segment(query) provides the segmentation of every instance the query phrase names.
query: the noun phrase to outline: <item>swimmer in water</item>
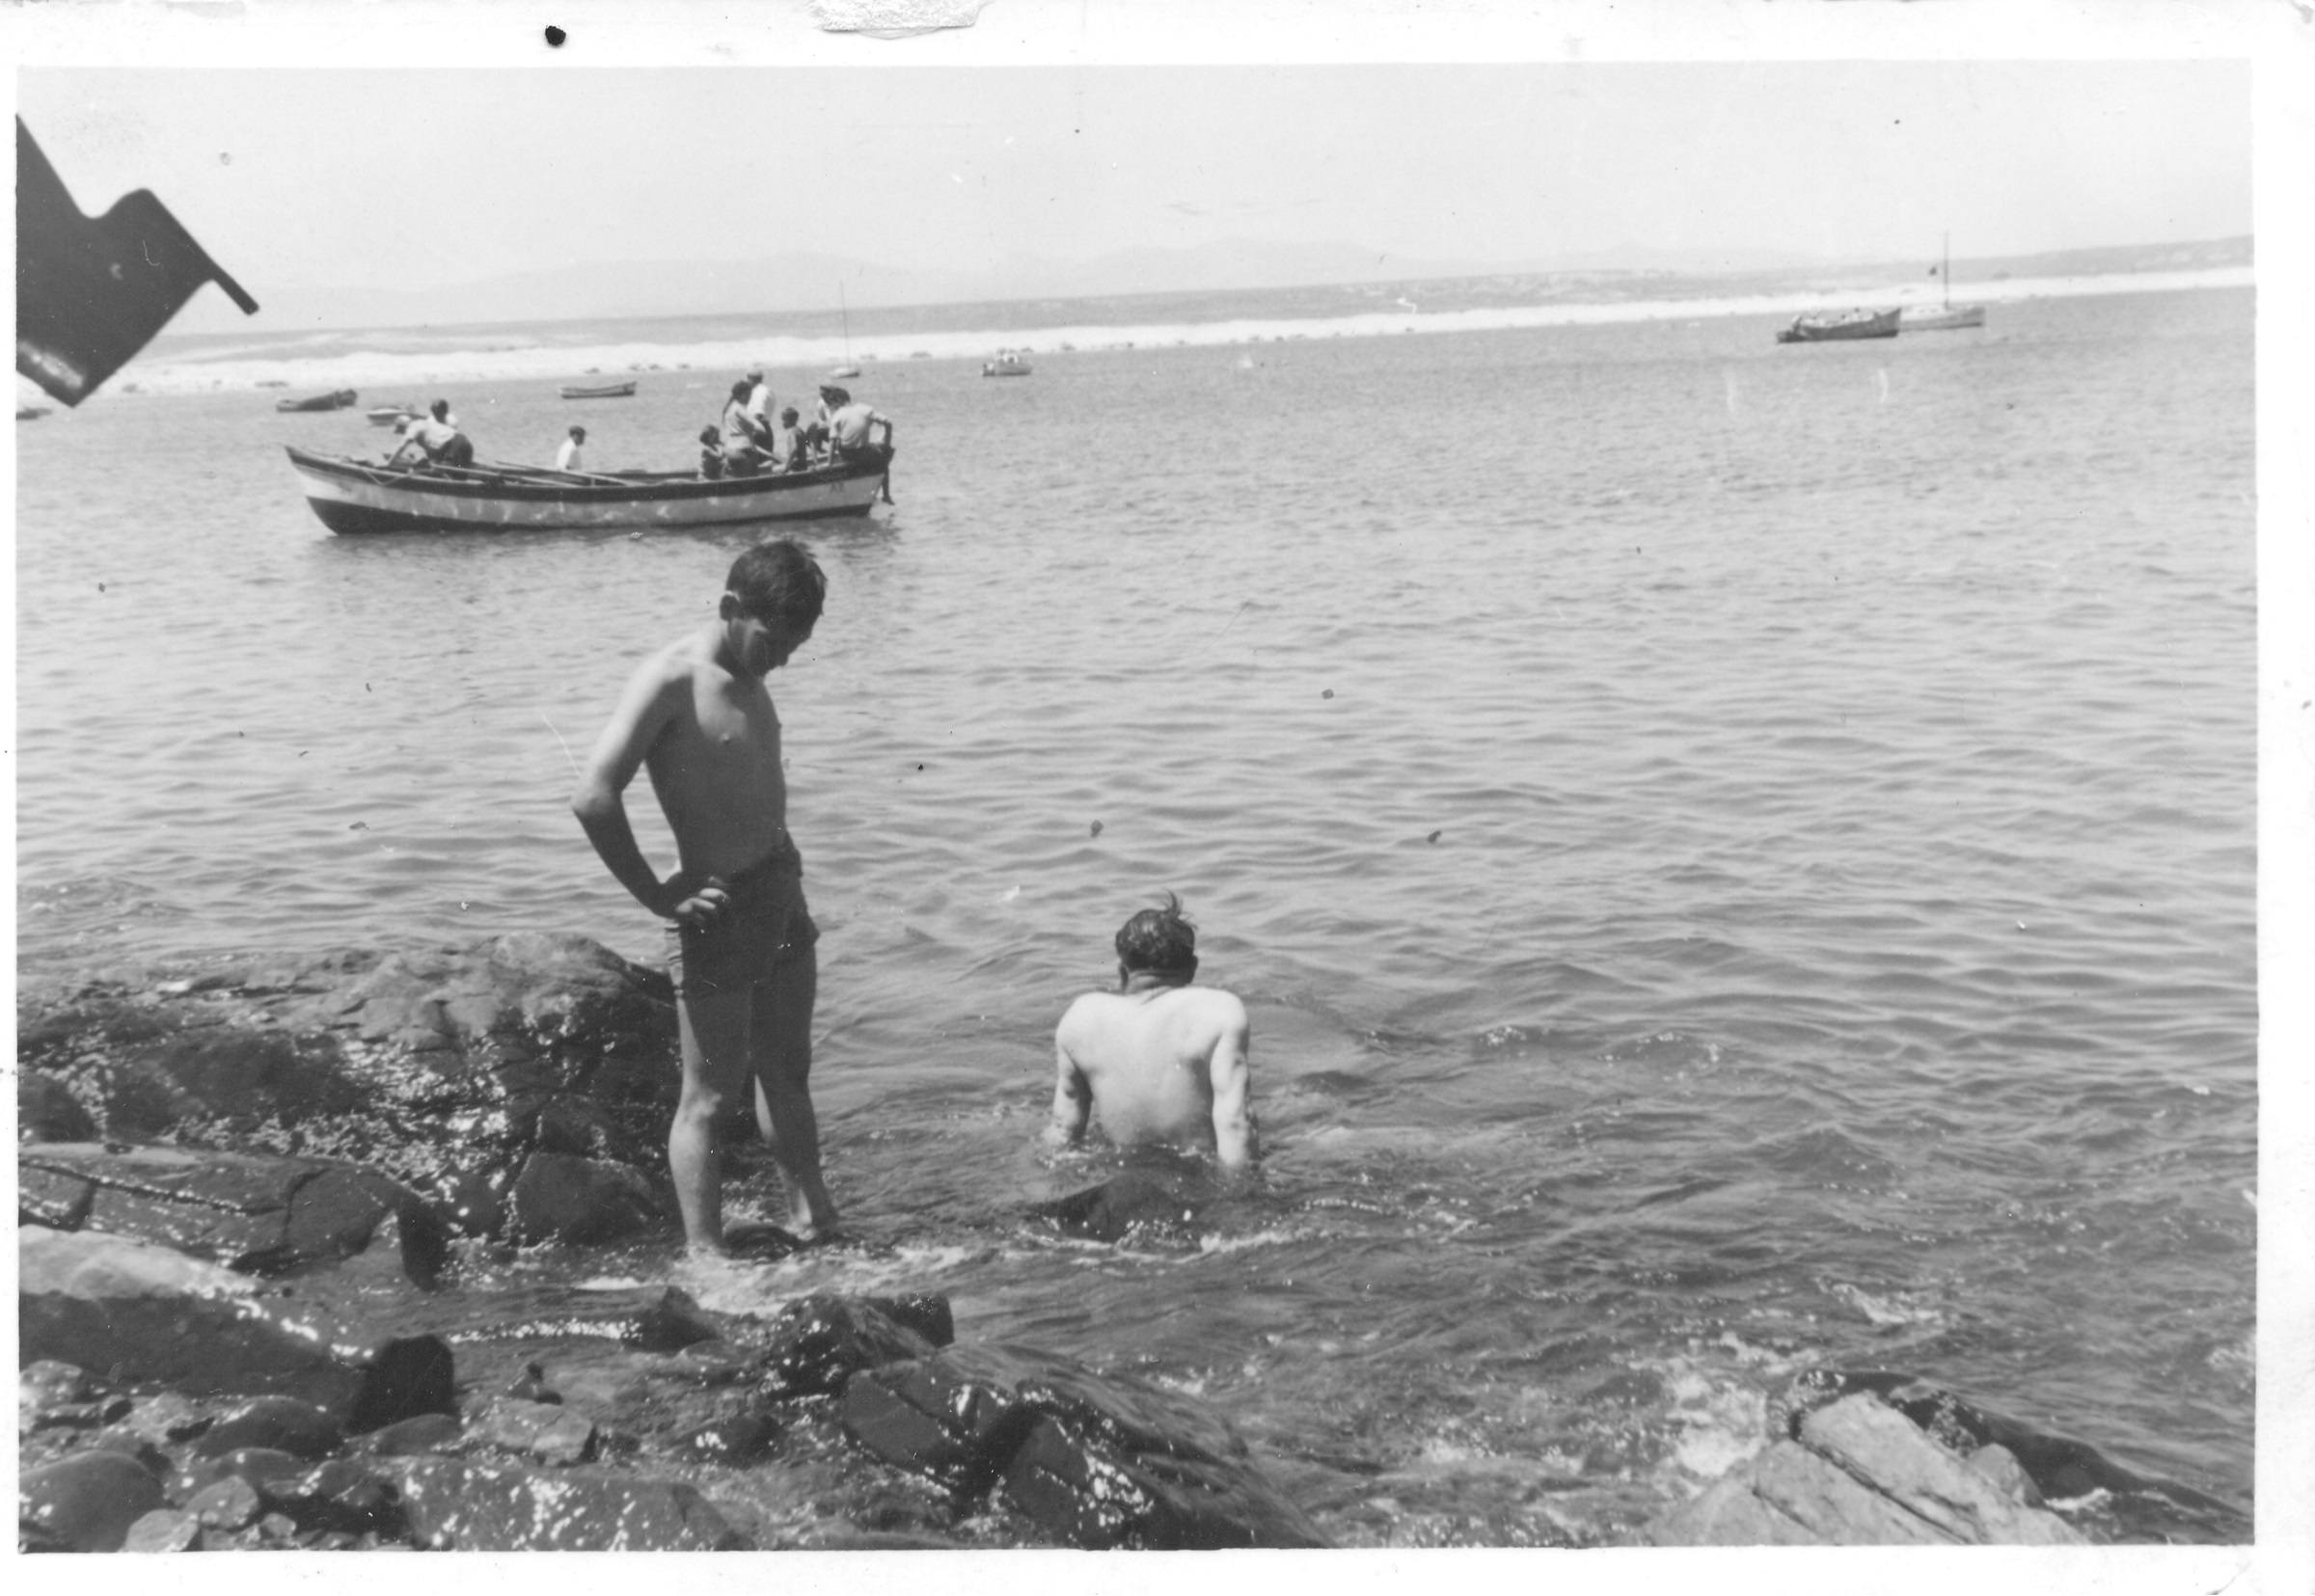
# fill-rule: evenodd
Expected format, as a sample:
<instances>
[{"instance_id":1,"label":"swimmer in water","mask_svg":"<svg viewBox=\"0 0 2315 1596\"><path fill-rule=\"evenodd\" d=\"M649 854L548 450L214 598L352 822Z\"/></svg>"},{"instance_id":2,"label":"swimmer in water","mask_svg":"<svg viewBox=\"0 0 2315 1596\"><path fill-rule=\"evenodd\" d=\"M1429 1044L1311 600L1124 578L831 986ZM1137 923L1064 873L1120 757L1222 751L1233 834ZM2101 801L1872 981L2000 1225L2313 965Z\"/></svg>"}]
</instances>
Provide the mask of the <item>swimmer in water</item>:
<instances>
[{"instance_id":1,"label":"swimmer in water","mask_svg":"<svg viewBox=\"0 0 2315 1596\"><path fill-rule=\"evenodd\" d=\"M1243 1172L1257 1156L1257 1129L1251 1104L1249 1020L1242 1001L1225 989L1190 987L1197 967L1194 928L1183 917L1179 900L1169 893L1166 905L1132 915L1117 934L1119 989L1087 993L1075 1000L1056 1029L1057 1082L1046 1143L1056 1148L1078 1144L1094 1115L1111 1143L1123 1147L1158 1143L1211 1148L1223 1170Z\"/></svg>"}]
</instances>

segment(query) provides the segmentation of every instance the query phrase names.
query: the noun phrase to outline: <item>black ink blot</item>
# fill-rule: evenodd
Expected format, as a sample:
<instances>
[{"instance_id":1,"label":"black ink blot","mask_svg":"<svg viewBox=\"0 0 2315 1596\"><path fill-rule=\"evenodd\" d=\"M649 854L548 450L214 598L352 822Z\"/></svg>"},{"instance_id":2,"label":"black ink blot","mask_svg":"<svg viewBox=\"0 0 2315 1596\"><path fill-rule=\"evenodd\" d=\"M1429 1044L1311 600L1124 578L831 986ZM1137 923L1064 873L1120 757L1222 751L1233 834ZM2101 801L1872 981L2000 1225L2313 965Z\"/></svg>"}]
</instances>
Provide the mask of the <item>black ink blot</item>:
<instances>
[{"instance_id":1,"label":"black ink blot","mask_svg":"<svg viewBox=\"0 0 2315 1596\"><path fill-rule=\"evenodd\" d=\"M552 47L560 47L567 37L563 29L549 24L544 31L545 41Z\"/></svg>"}]
</instances>

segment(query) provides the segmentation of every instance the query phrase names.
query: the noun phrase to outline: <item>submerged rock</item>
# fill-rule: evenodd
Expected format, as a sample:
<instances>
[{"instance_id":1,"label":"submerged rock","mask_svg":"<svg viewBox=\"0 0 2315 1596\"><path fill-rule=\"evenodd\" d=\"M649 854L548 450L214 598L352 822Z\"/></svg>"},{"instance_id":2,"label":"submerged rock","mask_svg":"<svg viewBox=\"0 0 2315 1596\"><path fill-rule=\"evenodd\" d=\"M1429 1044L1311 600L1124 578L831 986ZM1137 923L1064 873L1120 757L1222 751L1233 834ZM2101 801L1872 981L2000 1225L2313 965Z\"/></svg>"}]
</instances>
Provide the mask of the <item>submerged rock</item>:
<instances>
[{"instance_id":1,"label":"submerged rock","mask_svg":"<svg viewBox=\"0 0 2315 1596\"><path fill-rule=\"evenodd\" d=\"M19 1150L19 1203L29 1208L71 1218L61 1229L90 1229L156 1242L246 1272L271 1275L353 1257L376 1243L394 1250L405 1274L415 1283L432 1285L446 1258L448 1236L443 1221L414 1191L377 1171L325 1160L165 1147L123 1148L86 1144L39 1144Z\"/></svg>"},{"instance_id":2,"label":"submerged rock","mask_svg":"<svg viewBox=\"0 0 2315 1596\"><path fill-rule=\"evenodd\" d=\"M840 1418L851 1438L885 1461L932 1478L961 1497L977 1497L1001 1483L1005 1501L1065 1544L1086 1548L1320 1547L1328 1544L1314 1524L1262 1474L1229 1422L1202 1404L1025 1349L971 1346L854 1375L845 1386Z\"/></svg>"},{"instance_id":3,"label":"submerged rock","mask_svg":"<svg viewBox=\"0 0 2315 1596\"><path fill-rule=\"evenodd\" d=\"M1096 1186L1030 1206L1030 1213L1075 1238L1113 1243L1136 1235L1177 1239L1191 1238L1203 1200L1193 1181L1153 1171L1130 1169Z\"/></svg>"},{"instance_id":4,"label":"submerged rock","mask_svg":"<svg viewBox=\"0 0 2315 1596\"><path fill-rule=\"evenodd\" d=\"M593 1468L543 1471L525 1466L426 1458L381 1460L379 1466L397 1486L411 1535L417 1545L433 1550L492 1551L714 1551L749 1549L749 1543L697 1491L686 1485Z\"/></svg>"},{"instance_id":5,"label":"submerged rock","mask_svg":"<svg viewBox=\"0 0 2315 1596\"><path fill-rule=\"evenodd\" d=\"M1993 1480L1938 1444L1901 1414L1868 1394L1859 1393L1804 1415L1797 1439L1777 1440L1765 1452L1717 1481L1701 1496L1649 1528L1648 1538L1656 1545L1888 1545L2083 1544L2084 1536L2054 1514L2020 1503Z\"/></svg>"}]
</instances>

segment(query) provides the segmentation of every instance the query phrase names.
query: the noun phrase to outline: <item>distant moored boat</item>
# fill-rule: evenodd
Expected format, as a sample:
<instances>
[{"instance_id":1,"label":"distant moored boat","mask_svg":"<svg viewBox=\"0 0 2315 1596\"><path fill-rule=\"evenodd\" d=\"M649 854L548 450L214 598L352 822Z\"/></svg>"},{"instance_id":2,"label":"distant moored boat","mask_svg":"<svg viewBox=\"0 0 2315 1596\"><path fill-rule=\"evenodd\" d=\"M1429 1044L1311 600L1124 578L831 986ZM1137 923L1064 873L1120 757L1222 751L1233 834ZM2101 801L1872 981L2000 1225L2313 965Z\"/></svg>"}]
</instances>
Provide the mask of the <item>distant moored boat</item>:
<instances>
[{"instance_id":1,"label":"distant moored boat","mask_svg":"<svg viewBox=\"0 0 2315 1596\"><path fill-rule=\"evenodd\" d=\"M1941 305L1937 310L1906 308L1901 313L1900 326L1903 331L1950 330L1982 327L1986 318L1983 306L1953 306L1950 301L1949 235L1947 235L1940 269L1941 286Z\"/></svg>"},{"instance_id":2,"label":"distant moored boat","mask_svg":"<svg viewBox=\"0 0 2315 1596\"><path fill-rule=\"evenodd\" d=\"M345 390L298 399L282 399L277 401L276 408L278 412L321 412L348 408L356 403L358 394L355 390Z\"/></svg>"},{"instance_id":3,"label":"distant moored boat","mask_svg":"<svg viewBox=\"0 0 2315 1596\"><path fill-rule=\"evenodd\" d=\"M1777 331L1777 342L1785 343L1849 340L1896 337L1899 330L1899 313L1897 310L1878 311L1861 308L1844 311L1796 316L1790 325Z\"/></svg>"},{"instance_id":4,"label":"distant moored boat","mask_svg":"<svg viewBox=\"0 0 2315 1596\"><path fill-rule=\"evenodd\" d=\"M588 386L567 385L560 388L560 397L565 400L611 398L633 396L637 391L637 385L633 380L621 383Z\"/></svg>"},{"instance_id":5,"label":"distant moored boat","mask_svg":"<svg viewBox=\"0 0 2315 1596\"><path fill-rule=\"evenodd\" d=\"M998 351L994 358L983 364L983 377L1022 376L1030 374L1032 368L1023 352L1005 349Z\"/></svg>"}]
</instances>

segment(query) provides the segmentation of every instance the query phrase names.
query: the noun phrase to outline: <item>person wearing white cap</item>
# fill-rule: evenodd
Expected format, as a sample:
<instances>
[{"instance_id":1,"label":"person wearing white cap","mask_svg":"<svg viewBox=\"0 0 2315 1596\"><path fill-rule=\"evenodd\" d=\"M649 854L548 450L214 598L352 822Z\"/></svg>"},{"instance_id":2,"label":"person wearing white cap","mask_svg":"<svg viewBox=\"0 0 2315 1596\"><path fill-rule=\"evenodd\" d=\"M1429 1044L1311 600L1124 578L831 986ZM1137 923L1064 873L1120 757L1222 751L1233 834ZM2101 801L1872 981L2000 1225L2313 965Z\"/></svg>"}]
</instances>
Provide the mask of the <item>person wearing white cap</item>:
<instances>
[{"instance_id":1,"label":"person wearing white cap","mask_svg":"<svg viewBox=\"0 0 2315 1596\"><path fill-rule=\"evenodd\" d=\"M770 432L775 413L773 395L760 365L749 369L744 374L751 386L746 406L747 413L757 423L760 432Z\"/></svg>"}]
</instances>

